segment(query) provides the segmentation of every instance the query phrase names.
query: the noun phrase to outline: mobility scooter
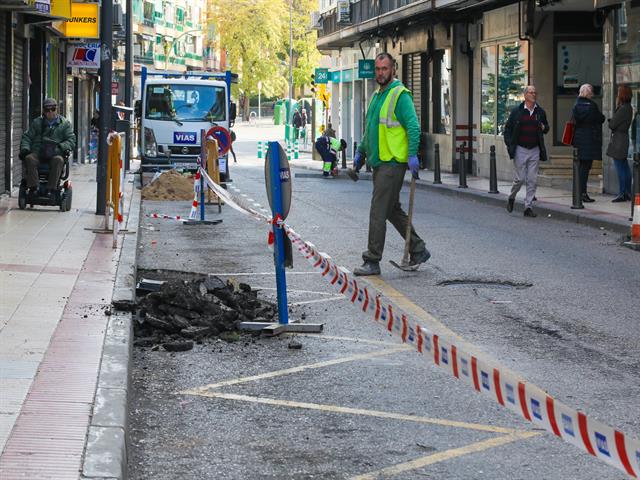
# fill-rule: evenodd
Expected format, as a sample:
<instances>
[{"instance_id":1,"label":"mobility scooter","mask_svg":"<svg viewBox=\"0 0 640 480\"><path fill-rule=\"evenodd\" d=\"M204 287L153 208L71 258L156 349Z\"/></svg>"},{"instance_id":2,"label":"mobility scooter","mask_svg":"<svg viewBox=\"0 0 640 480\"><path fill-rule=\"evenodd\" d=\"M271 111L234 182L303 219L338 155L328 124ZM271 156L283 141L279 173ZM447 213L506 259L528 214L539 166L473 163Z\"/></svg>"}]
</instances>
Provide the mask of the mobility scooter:
<instances>
[{"instance_id":1,"label":"mobility scooter","mask_svg":"<svg viewBox=\"0 0 640 480\"><path fill-rule=\"evenodd\" d=\"M49 165L46 163L40 163L38 167L39 184L36 190L31 193L27 187L26 178L25 180L24 175L19 188L18 203L19 209L25 209L28 203L32 209L34 205L55 206L59 206L61 212L70 211L72 202L72 184L68 177L70 169L69 160L70 152L65 152L63 156L64 161L61 175L56 189L49 197L47 194L47 184L49 172Z\"/></svg>"}]
</instances>

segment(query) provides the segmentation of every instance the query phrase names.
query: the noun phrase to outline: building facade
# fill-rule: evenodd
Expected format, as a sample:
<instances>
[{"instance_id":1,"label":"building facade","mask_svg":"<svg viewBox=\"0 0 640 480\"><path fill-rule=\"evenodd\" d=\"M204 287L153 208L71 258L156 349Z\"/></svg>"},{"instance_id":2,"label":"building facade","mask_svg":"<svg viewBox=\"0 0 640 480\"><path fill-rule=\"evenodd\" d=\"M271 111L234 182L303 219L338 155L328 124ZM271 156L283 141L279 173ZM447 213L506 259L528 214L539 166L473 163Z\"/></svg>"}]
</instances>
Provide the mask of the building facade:
<instances>
[{"instance_id":1,"label":"building facade","mask_svg":"<svg viewBox=\"0 0 640 480\"><path fill-rule=\"evenodd\" d=\"M469 0L392 0L347 2L320 0L318 49L332 58L332 119L337 132L352 143L362 136L363 115L376 82L357 78L357 59L370 58L385 50L396 58L399 77L412 92L422 132L423 150L427 167L432 167L434 144L439 144L441 164L443 171L458 172L461 150L465 151L468 172L482 176L489 176L489 154L491 146L495 146L499 179L511 180L512 163L508 157L502 135L506 119L511 109L523 100L523 87L531 83L537 87L539 103L547 112L552 129L545 139L550 161L540 167L540 184L570 187L571 148L561 144L561 134L582 83L591 83L596 90L595 100L608 118L614 112L616 87L624 83L634 90L634 108L637 113L640 100L638 90L640 3L636 0L619 1L597 0L498 0L481 2ZM603 161L592 169L590 187L612 192L617 190L613 161L604 156L610 131L603 125ZM637 136L633 134L635 145L630 147L629 160L638 145Z\"/></svg>"}]
</instances>

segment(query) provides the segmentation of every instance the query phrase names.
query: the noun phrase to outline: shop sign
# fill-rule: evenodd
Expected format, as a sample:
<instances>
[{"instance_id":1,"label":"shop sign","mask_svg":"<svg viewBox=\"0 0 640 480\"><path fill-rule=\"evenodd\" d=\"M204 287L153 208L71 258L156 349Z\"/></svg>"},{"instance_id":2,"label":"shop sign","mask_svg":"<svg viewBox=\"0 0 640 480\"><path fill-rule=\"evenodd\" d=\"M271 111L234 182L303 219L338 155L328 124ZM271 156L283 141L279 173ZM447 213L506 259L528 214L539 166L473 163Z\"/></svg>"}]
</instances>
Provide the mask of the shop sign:
<instances>
[{"instance_id":1,"label":"shop sign","mask_svg":"<svg viewBox=\"0 0 640 480\"><path fill-rule=\"evenodd\" d=\"M374 60L370 59L359 59L358 62L358 79L371 79L375 78L375 71Z\"/></svg>"},{"instance_id":2,"label":"shop sign","mask_svg":"<svg viewBox=\"0 0 640 480\"><path fill-rule=\"evenodd\" d=\"M327 84L329 80L329 73L328 68L315 68L315 72L314 79L315 83L319 85L322 84Z\"/></svg>"},{"instance_id":3,"label":"shop sign","mask_svg":"<svg viewBox=\"0 0 640 480\"><path fill-rule=\"evenodd\" d=\"M62 22L61 31L65 37L72 38L99 38L99 5L96 3L71 3L71 16L68 21Z\"/></svg>"},{"instance_id":4,"label":"shop sign","mask_svg":"<svg viewBox=\"0 0 640 480\"><path fill-rule=\"evenodd\" d=\"M336 83L340 83L341 76L341 72L339 71L332 71L334 72L330 72L331 78L331 82Z\"/></svg>"},{"instance_id":5,"label":"shop sign","mask_svg":"<svg viewBox=\"0 0 640 480\"><path fill-rule=\"evenodd\" d=\"M337 0L337 24L351 24L350 7L350 0Z\"/></svg>"},{"instance_id":6,"label":"shop sign","mask_svg":"<svg viewBox=\"0 0 640 480\"><path fill-rule=\"evenodd\" d=\"M50 0L33 0L32 4L36 11L37 11L41 13L49 15L51 12L51 7Z\"/></svg>"},{"instance_id":7,"label":"shop sign","mask_svg":"<svg viewBox=\"0 0 640 480\"><path fill-rule=\"evenodd\" d=\"M73 44L68 46L67 51L67 67L73 67L97 69L100 65L100 47L99 43L89 43L85 44Z\"/></svg>"},{"instance_id":8,"label":"shop sign","mask_svg":"<svg viewBox=\"0 0 640 480\"><path fill-rule=\"evenodd\" d=\"M71 0L50 0L51 8L51 15L54 17L67 18L71 18Z\"/></svg>"}]
</instances>

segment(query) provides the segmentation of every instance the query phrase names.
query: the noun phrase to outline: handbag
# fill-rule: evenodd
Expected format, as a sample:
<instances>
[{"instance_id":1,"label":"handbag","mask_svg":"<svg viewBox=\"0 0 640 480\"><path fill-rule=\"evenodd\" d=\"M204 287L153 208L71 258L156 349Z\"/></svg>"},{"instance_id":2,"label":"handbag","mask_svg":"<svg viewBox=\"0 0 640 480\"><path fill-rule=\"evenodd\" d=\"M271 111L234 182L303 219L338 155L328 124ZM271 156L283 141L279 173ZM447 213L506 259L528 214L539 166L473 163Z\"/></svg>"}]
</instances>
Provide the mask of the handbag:
<instances>
[{"instance_id":1,"label":"handbag","mask_svg":"<svg viewBox=\"0 0 640 480\"><path fill-rule=\"evenodd\" d=\"M566 122L564 128L561 141L563 145L573 145L573 142L575 130L575 123L572 117L570 120Z\"/></svg>"}]
</instances>

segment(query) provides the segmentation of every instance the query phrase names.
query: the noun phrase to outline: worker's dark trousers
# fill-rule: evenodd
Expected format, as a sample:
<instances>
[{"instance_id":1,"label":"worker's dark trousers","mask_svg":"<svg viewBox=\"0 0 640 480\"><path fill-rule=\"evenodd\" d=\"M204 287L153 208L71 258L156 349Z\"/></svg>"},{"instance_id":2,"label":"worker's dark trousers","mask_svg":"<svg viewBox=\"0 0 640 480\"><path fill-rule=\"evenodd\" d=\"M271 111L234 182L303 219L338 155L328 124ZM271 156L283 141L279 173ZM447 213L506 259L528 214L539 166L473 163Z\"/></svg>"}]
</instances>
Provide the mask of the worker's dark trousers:
<instances>
[{"instance_id":1,"label":"worker's dark trousers","mask_svg":"<svg viewBox=\"0 0 640 480\"><path fill-rule=\"evenodd\" d=\"M390 222L404 239L406 233L408 218L407 214L402 210L399 200L399 196L403 183L405 173L407 169L406 165L387 163L373 169L373 191L370 210L368 245L368 250L363 253L362 257L364 261L380 262L384 248L386 232L386 220ZM410 251L412 255L421 253L425 248L425 243L417 234L412 226L411 230Z\"/></svg>"},{"instance_id":2,"label":"worker's dark trousers","mask_svg":"<svg viewBox=\"0 0 640 480\"><path fill-rule=\"evenodd\" d=\"M27 187L32 188L37 187L39 183L38 168L40 161L37 154L31 153L25 157L26 175ZM52 190L57 189L59 180L61 176L64 163L63 157L56 155L49 160L49 171L47 189Z\"/></svg>"}]
</instances>

